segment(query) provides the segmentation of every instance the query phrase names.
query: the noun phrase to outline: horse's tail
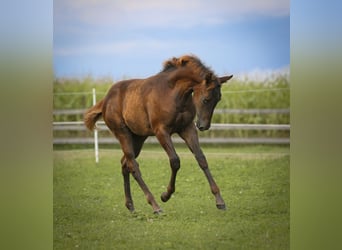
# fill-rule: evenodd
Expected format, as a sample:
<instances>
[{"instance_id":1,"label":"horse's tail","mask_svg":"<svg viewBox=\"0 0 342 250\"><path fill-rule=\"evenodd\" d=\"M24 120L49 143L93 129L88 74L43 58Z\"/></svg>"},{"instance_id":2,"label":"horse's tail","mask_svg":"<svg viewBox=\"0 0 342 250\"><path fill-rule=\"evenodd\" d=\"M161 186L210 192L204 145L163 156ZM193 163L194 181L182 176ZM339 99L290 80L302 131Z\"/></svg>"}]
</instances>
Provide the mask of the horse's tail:
<instances>
[{"instance_id":1,"label":"horse's tail","mask_svg":"<svg viewBox=\"0 0 342 250\"><path fill-rule=\"evenodd\" d=\"M102 115L102 109L104 101L104 99L103 99L97 103L92 107L85 112L84 117L84 123L87 128L92 131L95 127L95 124L97 120L99 120Z\"/></svg>"}]
</instances>

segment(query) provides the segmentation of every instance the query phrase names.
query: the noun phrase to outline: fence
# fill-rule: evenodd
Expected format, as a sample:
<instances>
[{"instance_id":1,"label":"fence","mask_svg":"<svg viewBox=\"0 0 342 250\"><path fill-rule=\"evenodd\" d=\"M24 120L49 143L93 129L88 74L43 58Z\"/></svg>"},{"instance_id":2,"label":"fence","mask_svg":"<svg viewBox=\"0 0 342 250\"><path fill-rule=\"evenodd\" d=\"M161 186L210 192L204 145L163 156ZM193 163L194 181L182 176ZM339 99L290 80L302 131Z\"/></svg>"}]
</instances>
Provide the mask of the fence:
<instances>
[{"instance_id":1,"label":"fence","mask_svg":"<svg viewBox=\"0 0 342 250\"><path fill-rule=\"evenodd\" d=\"M215 109L215 114L275 114L289 114L291 110L287 109ZM55 110L53 111L53 115L76 115L83 114L87 110L85 109L65 109L61 110Z\"/></svg>"},{"instance_id":2,"label":"fence","mask_svg":"<svg viewBox=\"0 0 342 250\"><path fill-rule=\"evenodd\" d=\"M255 143L270 144L290 144L290 138L207 138L199 137L200 142L205 143L221 144L226 143L247 143L251 144ZM290 124L221 124L215 123L211 125L211 130L283 130L290 131ZM119 142L113 137L107 138L99 138L95 139L96 135L94 135L94 138L87 137L63 138L54 138L53 141L54 144L93 144L94 140L98 140L98 144L114 144ZM85 131L86 127L84 126L83 121L77 121L73 122L53 122L53 130L58 131L67 131L71 130L76 131ZM103 121L99 121L97 124L97 129L95 130L95 134L99 131L109 130ZM159 143L154 137L149 137L146 142L149 143ZM177 136L173 136L173 141L176 143L182 143L183 141Z\"/></svg>"},{"instance_id":3,"label":"fence","mask_svg":"<svg viewBox=\"0 0 342 250\"><path fill-rule=\"evenodd\" d=\"M200 137L199 139L201 143L216 144L290 144L290 137L282 138L258 137L249 138L239 137L225 137ZM108 131L108 129L103 121L97 122L97 127L94 131L94 138L88 137L78 137L56 138L53 139L53 144L94 144L95 150L95 157L97 163L98 161L98 144L117 144L118 142L113 136L100 138L98 136L98 131ZM210 129L215 131L216 130L279 130L290 131L290 124L231 124L213 123ZM287 109L216 109L214 112L218 114L289 114L291 110ZM53 122L53 131L86 131L83 121L71 121L66 122ZM84 113L86 109L66 109L62 110L54 110L52 115L79 115ZM176 135L172 137L174 143L183 143L182 139ZM146 143L158 143L157 139L153 137L149 137L146 141ZM96 93L94 88L92 92L93 100L93 106L96 102Z\"/></svg>"}]
</instances>

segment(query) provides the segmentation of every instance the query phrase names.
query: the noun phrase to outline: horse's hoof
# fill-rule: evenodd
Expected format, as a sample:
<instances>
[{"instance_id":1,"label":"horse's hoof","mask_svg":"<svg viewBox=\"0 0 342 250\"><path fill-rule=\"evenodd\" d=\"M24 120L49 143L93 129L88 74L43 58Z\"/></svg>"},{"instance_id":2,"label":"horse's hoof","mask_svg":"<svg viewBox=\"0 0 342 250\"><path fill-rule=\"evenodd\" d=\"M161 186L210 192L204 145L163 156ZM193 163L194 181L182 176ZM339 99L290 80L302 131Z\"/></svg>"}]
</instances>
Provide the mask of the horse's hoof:
<instances>
[{"instance_id":1,"label":"horse's hoof","mask_svg":"<svg viewBox=\"0 0 342 250\"><path fill-rule=\"evenodd\" d=\"M163 202L167 202L169 200L170 196L168 196L168 195L165 191L163 194L162 192L161 199Z\"/></svg>"},{"instance_id":2,"label":"horse's hoof","mask_svg":"<svg viewBox=\"0 0 342 250\"><path fill-rule=\"evenodd\" d=\"M153 213L157 215L161 214L163 212L162 209L157 209L156 211L155 209Z\"/></svg>"},{"instance_id":3,"label":"horse's hoof","mask_svg":"<svg viewBox=\"0 0 342 250\"><path fill-rule=\"evenodd\" d=\"M126 205L127 209L131 212L134 212L135 208L134 210L134 205L131 203L127 203Z\"/></svg>"},{"instance_id":4,"label":"horse's hoof","mask_svg":"<svg viewBox=\"0 0 342 250\"><path fill-rule=\"evenodd\" d=\"M216 204L217 208L221 210L226 210L226 205L224 204Z\"/></svg>"}]
</instances>

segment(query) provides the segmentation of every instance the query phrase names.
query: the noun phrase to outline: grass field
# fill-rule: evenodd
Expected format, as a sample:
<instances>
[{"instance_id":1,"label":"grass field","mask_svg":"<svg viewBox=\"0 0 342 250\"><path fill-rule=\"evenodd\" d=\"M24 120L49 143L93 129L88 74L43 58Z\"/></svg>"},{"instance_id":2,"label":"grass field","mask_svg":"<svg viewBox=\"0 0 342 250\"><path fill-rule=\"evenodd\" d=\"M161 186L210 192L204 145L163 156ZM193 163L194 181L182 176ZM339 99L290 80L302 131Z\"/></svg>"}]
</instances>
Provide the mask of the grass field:
<instances>
[{"instance_id":1,"label":"grass field","mask_svg":"<svg viewBox=\"0 0 342 250\"><path fill-rule=\"evenodd\" d=\"M160 201L160 194L165 191L169 179L170 169L167 156L159 147L146 145L138 159L144 179L164 211L161 215L154 215L142 192L134 180L131 181L132 191L136 212L130 213L124 204L123 179L121 175L120 158L122 152L118 149L100 149L100 163L95 164L93 150L54 150L54 249L289 249L289 234L290 230L289 213L289 171L290 159L288 146L247 146L203 147L213 175L221 190L222 195L228 207L226 211L216 209L214 198L210 191L208 183L193 157L186 148L177 145L177 151L181 159L181 168L178 175L175 194L166 204Z\"/></svg>"}]
</instances>

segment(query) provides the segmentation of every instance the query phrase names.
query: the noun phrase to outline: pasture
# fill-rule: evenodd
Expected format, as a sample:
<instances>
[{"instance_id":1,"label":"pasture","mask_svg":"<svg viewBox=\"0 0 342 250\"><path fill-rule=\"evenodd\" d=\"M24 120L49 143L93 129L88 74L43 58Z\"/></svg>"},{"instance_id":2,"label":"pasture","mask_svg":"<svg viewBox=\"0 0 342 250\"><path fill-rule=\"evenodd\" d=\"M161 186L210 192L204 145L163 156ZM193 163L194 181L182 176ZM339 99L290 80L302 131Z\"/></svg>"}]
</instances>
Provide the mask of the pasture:
<instances>
[{"instance_id":1,"label":"pasture","mask_svg":"<svg viewBox=\"0 0 342 250\"><path fill-rule=\"evenodd\" d=\"M154 215L137 183L131 177L131 188L136 211L132 214L127 210L124 203L123 179L121 173L120 159L122 154L119 148L100 149L100 163L94 164L94 151L90 149L54 150L54 249L289 249L290 215L290 185L289 177L290 165L289 146L202 146L212 173L221 190L222 195L228 207L226 211L218 210L206 179L190 151L182 145L175 145L181 160L181 168L177 176L176 191L167 204L160 201L160 194L165 191L171 173L167 156L160 146L145 145L138 160L144 179L164 212L160 215Z\"/></svg>"}]
</instances>

